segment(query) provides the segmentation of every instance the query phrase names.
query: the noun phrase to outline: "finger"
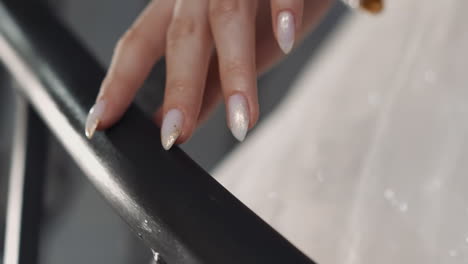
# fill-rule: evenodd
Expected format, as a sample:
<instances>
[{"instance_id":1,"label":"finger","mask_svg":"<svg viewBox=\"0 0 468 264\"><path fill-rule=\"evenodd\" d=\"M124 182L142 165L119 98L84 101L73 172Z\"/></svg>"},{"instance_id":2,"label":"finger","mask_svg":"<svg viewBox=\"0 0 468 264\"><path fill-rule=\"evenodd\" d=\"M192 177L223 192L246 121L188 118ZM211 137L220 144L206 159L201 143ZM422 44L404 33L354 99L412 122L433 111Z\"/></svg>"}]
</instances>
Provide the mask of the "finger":
<instances>
[{"instance_id":1,"label":"finger","mask_svg":"<svg viewBox=\"0 0 468 264\"><path fill-rule=\"evenodd\" d=\"M271 10L273 29L279 46L285 54L289 53L292 49L294 45L296 33L298 32L301 27L302 21L303 12L304 0L271 0Z\"/></svg>"},{"instance_id":2,"label":"finger","mask_svg":"<svg viewBox=\"0 0 468 264\"><path fill-rule=\"evenodd\" d=\"M209 67L207 81L205 90L203 98L202 107L199 114L198 121L198 125L199 125L206 121L214 108L218 105L222 98L222 93L219 73L219 69L218 60L216 56L214 56L211 61Z\"/></svg>"},{"instance_id":3,"label":"finger","mask_svg":"<svg viewBox=\"0 0 468 264\"><path fill-rule=\"evenodd\" d=\"M198 127L205 121L208 119L209 115L214 108L218 105L220 100L222 99L222 95L220 82L217 58L216 56L213 56L209 64L208 72L202 101L202 105L198 117L198 121L196 125ZM161 105L155 113L153 118L155 123L160 126L162 124L163 114L163 108Z\"/></svg>"},{"instance_id":4,"label":"finger","mask_svg":"<svg viewBox=\"0 0 468 264\"><path fill-rule=\"evenodd\" d=\"M132 101L138 88L142 85L154 64L164 54L166 31L172 14L173 0L154 0L148 6L127 32L123 36L118 42L113 57L109 70L101 86L100 91L95 105L91 109L86 122L86 135L91 139L96 129L104 129L110 126L114 123L121 117Z\"/></svg>"},{"instance_id":5,"label":"finger","mask_svg":"<svg viewBox=\"0 0 468 264\"><path fill-rule=\"evenodd\" d=\"M166 89L163 107L164 115L161 131L161 138L163 146L167 150L171 148L174 143L182 143L190 137L197 124L199 112L201 107L208 68L213 43L211 37L207 14L208 0L177 0L172 20L167 35L166 66L167 64Z\"/></svg>"},{"instance_id":6,"label":"finger","mask_svg":"<svg viewBox=\"0 0 468 264\"><path fill-rule=\"evenodd\" d=\"M257 73L261 74L271 68L283 55L283 54L276 42L275 36L270 29L272 26L272 20L264 20L268 23L257 23L258 38L256 47L257 61ZM222 97L220 86L219 73L217 70L217 61L214 59L210 65L202 108L199 117L199 125L204 122L218 105ZM322 1L306 1L304 7L304 13L302 26L297 35L297 39L300 39L315 27L334 1L331 0ZM268 8L267 4L264 8Z\"/></svg>"},{"instance_id":7,"label":"finger","mask_svg":"<svg viewBox=\"0 0 468 264\"><path fill-rule=\"evenodd\" d=\"M255 27L256 1L234 0L210 0L210 23L219 61L219 69L222 88L227 108L228 117L228 124L234 136L240 141L244 139L248 129L252 127L256 122L258 118L258 106L256 76L255 55Z\"/></svg>"},{"instance_id":8,"label":"finger","mask_svg":"<svg viewBox=\"0 0 468 264\"><path fill-rule=\"evenodd\" d=\"M257 73L261 74L273 66L284 54L276 43L276 38L270 29L272 26L272 19L264 20L258 17L257 25L258 39L256 47L257 61ZM219 104L222 97L217 59L215 56L210 64L202 107L200 111L198 125L202 124ZM299 40L316 26L329 8L330 8L333 2L332 0L322 1L306 1L304 7L303 25L299 31L296 39ZM155 116L155 122L160 125L162 118L162 109L160 109ZM258 8L269 8L269 6L261 2Z\"/></svg>"}]
</instances>

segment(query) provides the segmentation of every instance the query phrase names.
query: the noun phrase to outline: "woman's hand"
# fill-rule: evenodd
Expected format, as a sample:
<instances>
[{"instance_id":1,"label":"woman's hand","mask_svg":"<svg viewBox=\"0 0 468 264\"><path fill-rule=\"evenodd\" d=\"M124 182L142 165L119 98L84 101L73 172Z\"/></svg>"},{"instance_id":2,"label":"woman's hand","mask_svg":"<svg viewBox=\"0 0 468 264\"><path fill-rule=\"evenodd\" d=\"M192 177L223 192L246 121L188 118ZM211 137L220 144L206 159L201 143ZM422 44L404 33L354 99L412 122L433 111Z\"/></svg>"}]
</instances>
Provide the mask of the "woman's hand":
<instances>
[{"instance_id":1,"label":"woman's hand","mask_svg":"<svg viewBox=\"0 0 468 264\"><path fill-rule=\"evenodd\" d=\"M165 96L163 105L155 114L155 122L162 124L161 133L162 146L169 150L173 144L185 142L223 97L226 104L228 125L235 137L241 141L245 138L246 132L256 124L259 114L259 109L257 97L257 75L271 66L285 53L290 52L294 45L295 40L300 38L317 23L332 0L153 0L117 44L110 68L102 84L96 103L90 111L86 125L86 135L91 139L96 129L103 130L118 121L134 98L136 92L142 85L156 61L165 55L167 68Z\"/></svg>"}]
</instances>

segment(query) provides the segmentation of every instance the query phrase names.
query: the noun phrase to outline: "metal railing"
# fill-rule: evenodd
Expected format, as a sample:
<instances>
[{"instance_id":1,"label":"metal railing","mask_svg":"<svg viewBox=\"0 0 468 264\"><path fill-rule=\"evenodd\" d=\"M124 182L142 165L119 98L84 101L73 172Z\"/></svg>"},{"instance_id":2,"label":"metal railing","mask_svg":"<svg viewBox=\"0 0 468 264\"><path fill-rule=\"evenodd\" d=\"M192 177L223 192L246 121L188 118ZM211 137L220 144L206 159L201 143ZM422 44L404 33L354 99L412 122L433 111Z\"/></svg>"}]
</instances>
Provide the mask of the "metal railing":
<instances>
[{"instance_id":1,"label":"metal railing","mask_svg":"<svg viewBox=\"0 0 468 264\"><path fill-rule=\"evenodd\" d=\"M3 264L33 263L35 254L24 254L22 250L37 251L37 240L26 241L21 235L27 229L33 234L39 232L40 209L41 187L41 177L31 177L40 172L32 171L29 162L36 162L42 153L28 154L28 149L34 144L40 145L25 124L40 127L43 122L59 140L88 177L91 182L129 226L154 252L158 252L166 263L213 263L217 264L280 263L309 264L313 262L232 195L177 147L167 153L160 145L158 128L133 105L119 123L104 133L97 133L91 141L86 139L83 132L87 111L92 104L104 72L95 59L51 13L44 5L33 1L4 0L0 2L0 59L17 83L21 93L31 107L17 113L30 118L27 123L18 122L18 130L27 132L15 134L28 139L15 145L17 156L23 163L15 164L21 169L11 170L7 228L7 253L15 256ZM33 219L30 210L36 210Z\"/></svg>"}]
</instances>

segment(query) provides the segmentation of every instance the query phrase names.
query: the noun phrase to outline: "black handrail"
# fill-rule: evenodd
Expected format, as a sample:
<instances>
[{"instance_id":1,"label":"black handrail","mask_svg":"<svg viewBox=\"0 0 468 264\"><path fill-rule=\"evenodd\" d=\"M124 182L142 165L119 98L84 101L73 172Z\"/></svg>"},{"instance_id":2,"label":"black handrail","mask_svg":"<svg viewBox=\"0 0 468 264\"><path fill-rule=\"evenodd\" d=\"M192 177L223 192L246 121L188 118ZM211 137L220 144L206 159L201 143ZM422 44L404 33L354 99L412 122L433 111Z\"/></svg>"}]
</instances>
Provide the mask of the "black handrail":
<instances>
[{"instance_id":1,"label":"black handrail","mask_svg":"<svg viewBox=\"0 0 468 264\"><path fill-rule=\"evenodd\" d=\"M93 57L53 15L42 4L31 1L2 0L0 4L0 59L18 82L23 93L48 126L83 170L98 190L150 248L160 253L167 263L213 263L217 264L262 263L314 263L240 202L178 148L165 152L159 144L159 130L133 105L119 123L104 133L99 133L90 141L86 139L83 133L86 114L94 99L104 72Z\"/></svg>"}]
</instances>

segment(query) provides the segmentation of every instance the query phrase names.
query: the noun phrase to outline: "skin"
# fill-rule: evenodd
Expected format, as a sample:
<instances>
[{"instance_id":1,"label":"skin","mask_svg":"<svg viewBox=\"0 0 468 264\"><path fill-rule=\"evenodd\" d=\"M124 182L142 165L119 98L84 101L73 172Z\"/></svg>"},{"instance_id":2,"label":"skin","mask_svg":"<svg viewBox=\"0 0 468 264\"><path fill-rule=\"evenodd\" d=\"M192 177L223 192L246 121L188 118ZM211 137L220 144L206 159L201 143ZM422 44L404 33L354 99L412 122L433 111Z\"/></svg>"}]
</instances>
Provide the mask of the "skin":
<instances>
[{"instance_id":1,"label":"skin","mask_svg":"<svg viewBox=\"0 0 468 264\"><path fill-rule=\"evenodd\" d=\"M101 118L97 130L103 130L111 126L120 119L134 98L137 91L142 85L154 64L162 57L166 58L167 71L165 94L163 105L155 111L154 120L160 126L166 112L174 108L181 110L184 116L183 128L176 144L187 141L199 124L205 120L221 100L226 100L232 94L240 93L247 99L249 113L249 129L258 121L259 111L256 80L258 75L267 70L285 55L277 44L277 16L282 11L290 11L294 16L296 42L313 29L330 6L333 0L152 0L130 28L117 43L111 65L101 87L97 100L106 100L106 110Z\"/></svg>"}]
</instances>

